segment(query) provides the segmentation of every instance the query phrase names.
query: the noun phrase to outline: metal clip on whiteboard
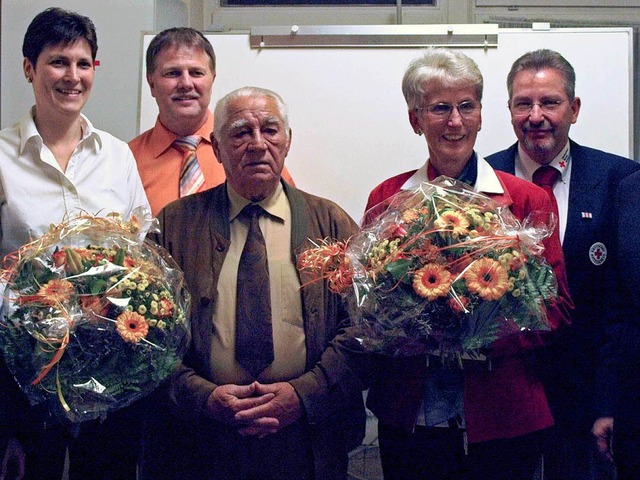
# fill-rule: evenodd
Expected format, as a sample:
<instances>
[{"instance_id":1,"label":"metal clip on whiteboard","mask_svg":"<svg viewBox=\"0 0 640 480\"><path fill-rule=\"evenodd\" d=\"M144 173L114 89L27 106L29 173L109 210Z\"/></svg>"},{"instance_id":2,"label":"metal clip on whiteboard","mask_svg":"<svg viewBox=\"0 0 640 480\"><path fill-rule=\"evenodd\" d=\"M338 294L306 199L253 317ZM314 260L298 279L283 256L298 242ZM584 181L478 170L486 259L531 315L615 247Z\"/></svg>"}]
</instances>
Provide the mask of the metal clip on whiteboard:
<instances>
[{"instance_id":1,"label":"metal clip on whiteboard","mask_svg":"<svg viewBox=\"0 0 640 480\"><path fill-rule=\"evenodd\" d=\"M533 31L547 31L551 30L551 26L549 22L533 22L531 27Z\"/></svg>"},{"instance_id":2,"label":"metal clip on whiteboard","mask_svg":"<svg viewBox=\"0 0 640 480\"><path fill-rule=\"evenodd\" d=\"M305 25L252 27L250 33L250 48L319 47L420 47L433 46L489 48L498 46L498 24L474 24L438 25L356 25L344 26L336 25L314 26Z\"/></svg>"}]
</instances>

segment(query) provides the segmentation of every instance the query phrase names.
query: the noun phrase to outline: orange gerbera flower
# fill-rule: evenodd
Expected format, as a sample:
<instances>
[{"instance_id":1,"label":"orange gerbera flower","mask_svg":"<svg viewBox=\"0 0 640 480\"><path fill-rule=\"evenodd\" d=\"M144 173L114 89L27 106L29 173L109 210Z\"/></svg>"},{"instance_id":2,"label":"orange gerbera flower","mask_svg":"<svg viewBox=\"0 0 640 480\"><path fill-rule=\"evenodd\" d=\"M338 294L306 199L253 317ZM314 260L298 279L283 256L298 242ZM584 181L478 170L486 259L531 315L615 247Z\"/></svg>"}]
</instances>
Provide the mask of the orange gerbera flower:
<instances>
[{"instance_id":1,"label":"orange gerbera flower","mask_svg":"<svg viewBox=\"0 0 640 480\"><path fill-rule=\"evenodd\" d=\"M50 305L58 305L70 299L75 290L73 284L67 280L59 279L54 279L41 286L36 295L43 303Z\"/></svg>"},{"instance_id":2,"label":"orange gerbera flower","mask_svg":"<svg viewBox=\"0 0 640 480\"><path fill-rule=\"evenodd\" d=\"M102 317L106 315L107 311L104 300L102 298L95 296L83 296L79 298L80 307L83 313L88 320L92 322L97 322Z\"/></svg>"},{"instance_id":3,"label":"orange gerbera flower","mask_svg":"<svg viewBox=\"0 0 640 480\"><path fill-rule=\"evenodd\" d=\"M137 343L148 335L149 326L144 316L134 312L125 311L116 318L117 323L116 324L117 331L124 340L131 343Z\"/></svg>"},{"instance_id":4,"label":"orange gerbera flower","mask_svg":"<svg viewBox=\"0 0 640 480\"><path fill-rule=\"evenodd\" d=\"M52 258L56 267L59 267L65 264L66 258L66 254L64 250L60 250L52 254Z\"/></svg>"},{"instance_id":5,"label":"orange gerbera flower","mask_svg":"<svg viewBox=\"0 0 640 480\"><path fill-rule=\"evenodd\" d=\"M450 308L456 313L460 314L465 313L469 305L469 301L467 297L461 296L452 296L448 301Z\"/></svg>"},{"instance_id":6,"label":"orange gerbera flower","mask_svg":"<svg viewBox=\"0 0 640 480\"><path fill-rule=\"evenodd\" d=\"M498 261L488 258L477 259L464 274L468 289L472 292L476 293L486 300L499 300L508 289L508 271Z\"/></svg>"},{"instance_id":7,"label":"orange gerbera flower","mask_svg":"<svg viewBox=\"0 0 640 480\"><path fill-rule=\"evenodd\" d=\"M413 287L417 294L428 299L430 301L448 294L452 282L451 277L451 273L442 266L434 263L430 263L416 271L413 278Z\"/></svg>"},{"instance_id":8,"label":"orange gerbera flower","mask_svg":"<svg viewBox=\"0 0 640 480\"><path fill-rule=\"evenodd\" d=\"M417 251L420 257L424 261L433 261L437 259L440 255L440 249L428 241L423 244Z\"/></svg>"},{"instance_id":9,"label":"orange gerbera flower","mask_svg":"<svg viewBox=\"0 0 640 480\"><path fill-rule=\"evenodd\" d=\"M441 214L434 222L434 225L442 229L451 230L454 236L464 235L468 233L468 228L470 225L468 218L463 214L456 211L448 210Z\"/></svg>"}]
</instances>

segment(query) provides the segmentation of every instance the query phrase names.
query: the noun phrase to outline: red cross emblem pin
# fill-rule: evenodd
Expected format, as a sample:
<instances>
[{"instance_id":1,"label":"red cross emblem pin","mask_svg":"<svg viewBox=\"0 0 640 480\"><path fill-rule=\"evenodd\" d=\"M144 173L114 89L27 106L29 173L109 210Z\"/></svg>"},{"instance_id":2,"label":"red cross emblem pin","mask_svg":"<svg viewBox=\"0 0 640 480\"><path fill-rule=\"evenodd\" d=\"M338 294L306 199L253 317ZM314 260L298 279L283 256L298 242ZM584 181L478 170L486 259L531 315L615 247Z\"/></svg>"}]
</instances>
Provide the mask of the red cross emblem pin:
<instances>
[{"instance_id":1,"label":"red cross emblem pin","mask_svg":"<svg viewBox=\"0 0 640 480\"><path fill-rule=\"evenodd\" d=\"M605 245L600 242L596 242L590 247L589 252L589 257L591 261L594 265L598 266L602 265L605 261L607 257L607 249Z\"/></svg>"}]
</instances>

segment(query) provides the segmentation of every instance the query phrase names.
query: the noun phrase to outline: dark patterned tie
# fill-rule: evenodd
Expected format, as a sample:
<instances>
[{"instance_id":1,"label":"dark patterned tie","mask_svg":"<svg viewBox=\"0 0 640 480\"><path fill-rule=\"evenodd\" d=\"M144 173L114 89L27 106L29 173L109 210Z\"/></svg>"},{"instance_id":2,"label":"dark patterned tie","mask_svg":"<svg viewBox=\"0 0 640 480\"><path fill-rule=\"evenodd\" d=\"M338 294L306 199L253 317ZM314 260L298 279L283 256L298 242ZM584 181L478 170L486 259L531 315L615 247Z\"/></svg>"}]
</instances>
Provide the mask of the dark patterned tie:
<instances>
[{"instance_id":1,"label":"dark patterned tie","mask_svg":"<svg viewBox=\"0 0 640 480\"><path fill-rule=\"evenodd\" d=\"M244 208L241 214L249 219L249 229L247 239L240 258L237 279L236 330L236 358L239 363L256 378L274 359L269 276L265 241L259 226L259 216L265 212L259 205L251 204Z\"/></svg>"},{"instance_id":2,"label":"dark patterned tie","mask_svg":"<svg viewBox=\"0 0 640 480\"><path fill-rule=\"evenodd\" d=\"M560 171L553 167L547 165L539 167L534 173L532 179L535 184L543 188L547 193L550 198L555 215L558 219L558 205L553 190L555 184L561 174Z\"/></svg>"},{"instance_id":3,"label":"dark patterned tie","mask_svg":"<svg viewBox=\"0 0 640 480\"><path fill-rule=\"evenodd\" d=\"M196 135L180 137L174 141L172 146L183 153L183 159L179 183L180 197L183 197L198 192L204 184L204 176L196 155L196 148L203 137Z\"/></svg>"}]
</instances>

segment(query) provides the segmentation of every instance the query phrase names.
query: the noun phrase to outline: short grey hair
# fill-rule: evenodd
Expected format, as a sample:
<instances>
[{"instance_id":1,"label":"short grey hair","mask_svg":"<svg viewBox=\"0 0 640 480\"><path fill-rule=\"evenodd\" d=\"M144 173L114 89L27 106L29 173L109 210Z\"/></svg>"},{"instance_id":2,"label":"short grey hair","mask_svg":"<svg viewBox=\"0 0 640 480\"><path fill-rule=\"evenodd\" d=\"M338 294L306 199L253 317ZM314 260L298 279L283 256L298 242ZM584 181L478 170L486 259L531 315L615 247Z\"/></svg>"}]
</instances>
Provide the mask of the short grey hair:
<instances>
[{"instance_id":1,"label":"short grey hair","mask_svg":"<svg viewBox=\"0 0 640 480\"><path fill-rule=\"evenodd\" d=\"M220 99L217 103L214 112L214 136L220 139L221 130L228 120L228 106L230 102L240 98L258 98L267 97L274 100L280 115L284 123L287 138L289 138L289 120L288 107L280 95L271 90L263 88L250 86L245 86L229 93Z\"/></svg>"},{"instance_id":2,"label":"short grey hair","mask_svg":"<svg viewBox=\"0 0 640 480\"><path fill-rule=\"evenodd\" d=\"M475 61L461 52L445 48L432 47L425 50L421 56L415 59L409 64L402 81L402 91L408 107L411 110L422 107L423 96L428 93L427 89L430 82L438 82L446 86L470 85L475 88L477 101L481 101L483 92L483 77Z\"/></svg>"},{"instance_id":3,"label":"short grey hair","mask_svg":"<svg viewBox=\"0 0 640 480\"><path fill-rule=\"evenodd\" d=\"M512 66L507 78L507 84L509 99L512 100L514 77L520 72L526 70L532 70L536 72L546 69L552 69L556 70L562 75L565 84L564 86L567 97L572 101L575 97L575 85L576 77L575 72L572 66L562 55L555 51L547 49L541 49L526 53L517 59Z\"/></svg>"}]
</instances>

